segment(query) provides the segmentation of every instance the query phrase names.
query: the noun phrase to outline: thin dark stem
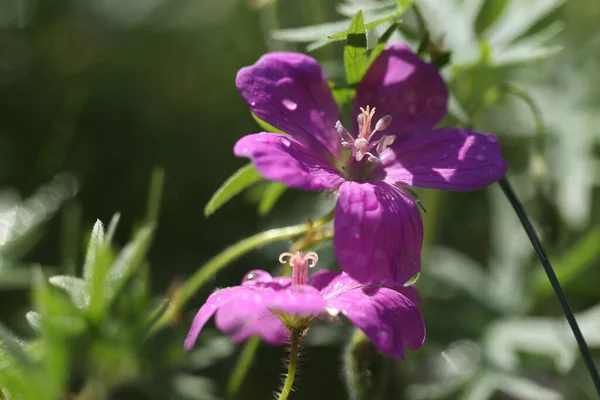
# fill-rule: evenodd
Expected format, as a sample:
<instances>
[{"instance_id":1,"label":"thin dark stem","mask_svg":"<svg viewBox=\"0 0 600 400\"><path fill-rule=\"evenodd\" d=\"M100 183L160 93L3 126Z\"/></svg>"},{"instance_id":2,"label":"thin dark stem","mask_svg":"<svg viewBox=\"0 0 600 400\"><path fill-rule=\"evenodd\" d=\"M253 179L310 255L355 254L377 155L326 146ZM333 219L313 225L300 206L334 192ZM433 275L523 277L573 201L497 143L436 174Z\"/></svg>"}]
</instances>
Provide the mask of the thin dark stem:
<instances>
[{"instance_id":1,"label":"thin dark stem","mask_svg":"<svg viewBox=\"0 0 600 400\"><path fill-rule=\"evenodd\" d=\"M579 347L581 355L591 377L597 392L600 398L600 376L591 356L589 349L567 300L552 266L542 247L541 243L526 213L524 208L520 202L506 177L500 180L499 184L518 216L538 256L558 299Z\"/></svg>"}]
</instances>

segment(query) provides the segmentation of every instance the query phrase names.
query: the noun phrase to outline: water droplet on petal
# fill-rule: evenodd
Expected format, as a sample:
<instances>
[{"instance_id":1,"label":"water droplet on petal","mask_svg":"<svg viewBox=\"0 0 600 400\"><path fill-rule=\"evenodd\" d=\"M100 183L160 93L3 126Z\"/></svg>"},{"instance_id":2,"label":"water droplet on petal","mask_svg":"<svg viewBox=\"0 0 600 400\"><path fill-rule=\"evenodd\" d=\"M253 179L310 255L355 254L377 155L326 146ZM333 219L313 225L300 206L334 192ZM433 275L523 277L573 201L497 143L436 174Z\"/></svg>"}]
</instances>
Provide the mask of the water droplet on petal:
<instances>
[{"instance_id":1,"label":"water droplet on petal","mask_svg":"<svg viewBox=\"0 0 600 400\"><path fill-rule=\"evenodd\" d=\"M482 154L479 154L476 156L476 160L481 161L485 161L486 157Z\"/></svg>"},{"instance_id":2,"label":"water droplet on petal","mask_svg":"<svg viewBox=\"0 0 600 400\"><path fill-rule=\"evenodd\" d=\"M242 285L250 282L259 281L269 281L271 280L271 276L268 272L260 270L253 270L246 274L242 281Z\"/></svg>"},{"instance_id":3,"label":"water droplet on petal","mask_svg":"<svg viewBox=\"0 0 600 400\"><path fill-rule=\"evenodd\" d=\"M288 110L292 111L296 110L297 106L297 103L293 102L293 101L288 99L284 99L283 101L282 99L282 103Z\"/></svg>"},{"instance_id":4,"label":"water droplet on petal","mask_svg":"<svg viewBox=\"0 0 600 400\"><path fill-rule=\"evenodd\" d=\"M280 138L279 139L280 143L284 145L286 147L290 147L291 145L291 141L284 137Z\"/></svg>"},{"instance_id":5,"label":"water droplet on petal","mask_svg":"<svg viewBox=\"0 0 600 400\"><path fill-rule=\"evenodd\" d=\"M493 135L487 135L486 138L490 143L495 143L497 142L497 138Z\"/></svg>"},{"instance_id":6,"label":"water droplet on petal","mask_svg":"<svg viewBox=\"0 0 600 400\"><path fill-rule=\"evenodd\" d=\"M251 101L250 104L251 107L255 107L256 106L256 102L255 101Z\"/></svg>"}]
</instances>

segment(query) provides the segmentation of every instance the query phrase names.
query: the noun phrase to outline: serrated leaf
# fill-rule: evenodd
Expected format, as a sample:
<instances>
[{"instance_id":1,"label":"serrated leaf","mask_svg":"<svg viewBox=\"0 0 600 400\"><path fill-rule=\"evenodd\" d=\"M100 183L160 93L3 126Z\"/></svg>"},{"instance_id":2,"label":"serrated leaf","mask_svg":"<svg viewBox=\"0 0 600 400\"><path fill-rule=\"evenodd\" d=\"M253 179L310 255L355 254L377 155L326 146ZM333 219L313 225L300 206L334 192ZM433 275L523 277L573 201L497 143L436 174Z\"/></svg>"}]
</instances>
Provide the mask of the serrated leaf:
<instances>
[{"instance_id":1,"label":"serrated leaf","mask_svg":"<svg viewBox=\"0 0 600 400\"><path fill-rule=\"evenodd\" d=\"M102 222L99 220L97 220L92 230L85 258L85 261L83 269L83 277L85 281L89 281L92 277L94 273L94 266L96 262L96 258L98 251L99 247L103 244L104 240L104 228Z\"/></svg>"},{"instance_id":2,"label":"serrated leaf","mask_svg":"<svg viewBox=\"0 0 600 400\"><path fill-rule=\"evenodd\" d=\"M269 213L279 199L285 192L287 190L287 186L277 182L270 182L267 188L264 192L258 204L258 215L263 216Z\"/></svg>"},{"instance_id":3,"label":"serrated leaf","mask_svg":"<svg viewBox=\"0 0 600 400\"><path fill-rule=\"evenodd\" d=\"M251 113L251 114L253 118L257 123L265 132L276 133L285 134L284 132L278 129L264 121L259 118L253 113Z\"/></svg>"},{"instance_id":4,"label":"serrated leaf","mask_svg":"<svg viewBox=\"0 0 600 400\"><path fill-rule=\"evenodd\" d=\"M378 40L377 44L375 46L372 50L369 58L368 65L372 64L375 60L381 53L385 47L388 41L392 35L398 28L400 24L398 23L393 23L382 35Z\"/></svg>"},{"instance_id":5,"label":"serrated leaf","mask_svg":"<svg viewBox=\"0 0 600 400\"><path fill-rule=\"evenodd\" d=\"M344 63L346 74L347 83L350 85L357 84L361 79L366 70L367 64L366 51L367 53L367 39L362 11L359 11L354 18L347 33L345 49L344 50Z\"/></svg>"},{"instance_id":6,"label":"serrated leaf","mask_svg":"<svg viewBox=\"0 0 600 400\"><path fill-rule=\"evenodd\" d=\"M86 291L86 282L79 278L73 276L57 275L49 278L49 282L53 285L62 289L66 291L70 296L72 300L74 305L79 308L84 308L88 306L89 302L89 297Z\"/></svg>"},{"instance_id":7,"label":"serrated leaf","mask_svg":"<svg viewBox=\"0 0 600 400\"><path fill-rule=\"evenodd\" d=\"M209 216L239 193L259 181L262 178L251 163L239 169L229 178L222 185L213 195L205 207L204 212L205 216Z\"/></svg>"}]
</instances>

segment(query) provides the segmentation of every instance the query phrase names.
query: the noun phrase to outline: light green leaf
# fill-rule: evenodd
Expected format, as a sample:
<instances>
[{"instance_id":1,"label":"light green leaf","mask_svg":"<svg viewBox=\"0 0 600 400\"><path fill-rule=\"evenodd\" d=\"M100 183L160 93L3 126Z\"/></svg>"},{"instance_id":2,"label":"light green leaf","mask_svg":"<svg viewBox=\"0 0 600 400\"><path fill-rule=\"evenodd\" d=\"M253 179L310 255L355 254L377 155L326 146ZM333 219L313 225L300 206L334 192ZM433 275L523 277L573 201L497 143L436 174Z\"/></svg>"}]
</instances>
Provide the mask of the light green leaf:
<instances>
[{"instance_id":1,"label":"light green leaf","mask_svg":"<svg viewBox=\"0 0 600 400\"><path fill-rule=\"evenodd\" d=\"M399 27L399 23L393 23L382 35L373 49L369 57L369 65L373 63L385 47L389 39L392 35Z\"/></svg>"},{"instance_id":2,"label":"light green leaf","mask_svg":"<svg viewBox=\"0 0 600 400\"><path fill-rule=\"evenodd\" d=\"M26 313L26 318L29 324L33 329L38 330L41 328L41 323L42 323L40 314L34 311L30 311Z\"/></svg>"},{"instance_id":3,"label":"light green leaf","mask_svg":"<svg viewBox=\"0 0 600 400\"><path fill-rule=\"evenodd\" d=\"M85 281L89 281L92 277L94 273L94 267L96 262L96 258L99 247L103 244L104 240L104 228L102 222L99 220L97 220L92 230L86 254L85 261L83 269L83 277Z\"/></svg>"},{"instance_id":4,"label":"light green leaf","mask_svg":"<svg viewBox=\"0 0 600 400\"><path fill-rule=\"evenodd\" d=\"M251 114L253 118L262 129L266 132L276 133L285 134L285 133L271 125L257 117L254 113L251 113Z\"/></svg>"},{"instance_id":5,"label":"light green leaf","mask_svg":"<svg viewBox=\"0 0 600 400\"><path fill-rule=\"evenodd\" d=\"M49 278L49 282L53 285L62 289L66 291L70 296L72 300L74 305L79 308L84 308L88 306L89 302L89 297L86 291L86 282L82 279L73 276L57 275Z\"/></svg>"},{"instance_id":6,"label":"light green leaf","mask_svg":"<svg viewBox=\"0 0 600 400\"><path fill-rule=\"evenodd\" d=\"M354 18L346 35L346 43L344 51L344 64L346 73L347 83L350 85L357 84L361 79L367 68L367 60L366 56L367 46L367 40L362 11L359 11Z\"/></svg>"},{"instance_id":7,"label":"light green leaf","mask_svg":"<svg viewBox=\"0 0 600 400\"><path fill-rule=\"evenodd\" d=\"M160 208L160 204L162 197L164 182L165 172L163 168L157 165L152 171L150 183L148 196L147 211L147 221L155 221L158 219Z\"/></svg>"},{"instance_id":8,"label":"light green leaf","mask_svg":"<svg viewBox=\"0 0 600 400\"><path fill-rule=\"evenodd\" d=\"M132 241L126 245L116 258L108 273L105 292L107 304L111 302L114 296L125 284L143 262L152 240L154 229L154 224L149 224L138 231Z\"/></svg>"},{"instance_id":9,"label":"light green leaf","mask_svg":"<svg viewBox=\"0 0 600 400\"><path fill-rule=\"evenodd\" d=\"M120 213L116 212L113 216L108 226L105 238L105 242L108 244L112 243L112 240L114 236L118 223L120 219Z\"/></svg>"},{"instance_id":10,"label":"light green leaf","mask_svg":"<svg viewBox=\"0 0 600 400\"><path fill-rule=\"evenodd\" d=\"M226 203L233 197L257 182L261 179L261 177L256 170L254 166L250 163L238 170L229 178L223 184L213 195L205 207L204 212L205 216L209 216Z\"/></svg>"},{"instance_id":11,"label":"light green leaf","mask_svg":"<svg viewBox=\"0 0 600 400\"><path fill-rule=\"evenodd\" d=\"M22 347L23 341L19 339L14 335L0 322L0 347L8 351L17 361L23 365L31 365L32 363L28 356L25 352Z\"/></svg>"},{"instance_id":12,"label":"light green leaf","mask_svg":"<svg viewBox=\"0 0 600 400\"><path fill-rule=\"evenodd\" d=\"M263 216L269 213L279 199L284 193L287 189L287 186L277 182L270 182L267 187L262 196L258 204L258 215Z\"/></svg>"}]
</instances>

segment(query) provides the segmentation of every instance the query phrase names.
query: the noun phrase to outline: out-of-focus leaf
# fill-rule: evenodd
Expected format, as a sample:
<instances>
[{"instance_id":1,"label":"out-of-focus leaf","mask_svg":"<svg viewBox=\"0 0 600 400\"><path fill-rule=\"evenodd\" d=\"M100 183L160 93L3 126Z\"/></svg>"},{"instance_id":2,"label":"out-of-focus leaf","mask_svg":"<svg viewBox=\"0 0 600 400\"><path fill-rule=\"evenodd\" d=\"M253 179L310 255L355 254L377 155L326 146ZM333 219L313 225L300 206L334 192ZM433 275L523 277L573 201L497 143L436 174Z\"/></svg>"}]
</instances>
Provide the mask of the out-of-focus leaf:
<instances>
[{"instance_id":1,"label":"out-of-focus leaf","mask_svg":"<svg viewBox=\"0 0 600 400\"><path fill-rule=\"evenodd\" d=\"M251 113L251 114L253 118L257 123L265 132L276 133L285 134L285 133L271 125L257 117L254 113Z\"/></svg>"},{"instance_id":2,"label":"out-of-focus leaf","mask_svg":"<svg viewBox=\"0 0 600 400\"><path fill-rule=\"evenodd\" d=\"M566 372L572 367L576 357L576 344L564 321L548 318L510 318L496 321L490 325L485 334L485 348L488 359L498 366L507 370L514 370L519 364L519 354L524 353L546 355L553 360L557 369L562 372Z\"/></svg>"},{"instance_id":3,"label":"out-of-focus leaf","mask_svg":"<svg viewBox=\"0 0 600 400\"><path fill-rule=\"evenodd\" d=\"M393 11L397 8L398 2L394 0L383 0L385 1L361 2L354 2L350 1L342 2L336 5L336 11L343 16L353 18L360 10L364 13L383 12L388 12Z\"/></svg>"},{"instance_id":4,"label":"out-of-focus leaf","mask_svg":"<svg viewBox=\"0 0 600 400\"><path fill-rule=\"evenodd\" d=\"M111 244L118 224L120 219L120 213L115 213L111 219L111 220L108 226L105 237L104 242L108 244Z\"/></svg>"},{"instance_id":5,"label":"out-of-focus leaf","mask_svg":"<svg viewBox=\"0 0 600 400\"><path fill-rule=\"evenodd\" d=\"M66 291L70 296L72 300L74 305L79 308L86 308L89 304L89 297L86 291L86 282L82 279L72 276L57 275L49 278L49 282L55 286L60 288Z\"/></svg>"},{"instance_id":6,"label":"out-of-focus leaf","mask_svg":"<svg viewBox=\"0 0 600 400\"><path fill-rule=\"evenodd\" d=\"M581 239L575 244L564 254L559 259L554 262L555 271L559 280L563 286L576 279L586 267L588 267L600 254L600 227L594 227ZM539 296L547 295L553 291L546 275L542 269L537 269L533 278L533 282L535 293Z\"/></svg>"},{"instance_id":7,"label":"out-of-focus leaf","mask_svg":"<svg viewBox=\"0 0 600 400\"><path fill-rule=\"evenodd\" d=\"M430 268L423 269L423 272L435 277L454 287L461 289L484 304L488 304L489 300L486 293L486 277L483 268L465 255L449 248L436 246L430 250L429 261Z\"/></svg>"},{"instance_id":8,"label":"out-of-focus leaf","mask_svg":"<svg viewBox=\"0 0 600 400\"><path fill-rule=\"evenodd\" d=\"M379 56L385 47L388 41L392 35L399 27L399 23L393 23L381 36L378 40L377 44L375 46L372 50L369 57L369 64L372 64L375 59Z\"/></svg>"},{"instance_id":9,"label":"out-of-focus leaf","mask_svg":"<svg viewBox=\"0 0 600 400\"><path fill-rule=\"evenodd\" d=\"M149 224L138 231L135 235L134 239L130 243L126 245L117 257L108 273L106 285L106 299L109 304L115 294L123 287L125 283L133 274L143 261L149 248L153 236L154 228L154 224Z\"/></svg>"},{"instance_id":10,"label":"out-of-focus leaf","mask_svg":"<svg viewBox=\"0 0 600 400\"><path fill-rule=\"evenodd\" d=\"M26 317L27 321L32 328L36 330L39 330L41 326L41 316L38 312L32 311L30 311L26 313Z\"/></svg>"},{"instance_id":11,"label":"out-of-focus leaf","mask_svg":"<svg viewBox=\"0 0 600 400\"><path fill-rule=\"evenodd\" d=\"M483 0L450 0L442 2L434 0L415 0L420 10L434 41L443 42L444 48L452 53L454 65L469 65L478 63L482 59L480 43L487 42L490 47L489 65L496 66L504 66L550 56L560 49L556 46L545 46L549 39L555 35L557 28L551 26L529 37L524 34L549 13L562 4L565 0L533 0L529 1L509 0L509 4L499 16L489 21L490 25L481 35L477 35L475 27L477 18L484 4Z\"/></svg>"},{"instance_id":12,"label":"out-of-focus leaf","mask_svg":"<svg viewBox=\"0 0 600 400\"><path fill-rule=\"evenodd\" d=\"M217 362L231 355L235 349L235 347L231 341L226 337L210 330L202 333L201 342L197 345L195 350L190 354L189 360L192 366L199 369L208 367L213 365Z\"/></svg>"},{"instance_id":13,"label":"out-of-focus leaf","mask_svg":"<svg viewBox=\"0 0 600 400\"><path fill-rule=\"evenodd\" d=\"M512 0L490 27L485 33L486 39L493 45L510 43L524 34L540 20L563 4L566 0L530 0L526 1Z\"/></svg>"},{"instance_id":14,"label":"out-of-focus leaf","mask_svg":"<svg viewBox=\"0 0 600 400\"><path fill-rule=\"evenodd\" d=\"M270 182L267 187L262 196L258 204L258 214L261 216L268 214L287 189L287 186L277 182Z\"/></svg>"},{"instance_id":15,"label":"out-of-focus leaf","mask_svg":"<svg viewBox=\"0 0 600 400\"><path fill-rule=\"evenodd\" d=\"M357 84L361 79L366 70L367 64L366 51L367 53L367 40L363 18L363 14L360 10L353 19L349 29L346 33L346 43L344 51L344 63L346 74L347 83L350 85Z\"/></svg>"},{"instance_id":16,"label":"out-of-focus leaf","mask_svg":"<svg viewBox=\"0 0 600 400\"><path fill-rule=\"evenodd\" d=\"M514 398L524 400L562 400L563 396L555 390L545 387L538 383L528 379L514 375L502 374L496 374L495 379L497 383L497 389L502 392L511 396Z\"/></svg>"},{"instance_id":17,"label":"out-of-focus leaf","mask_svg":"<svg viewBox=\"0 0 600 400\"><path fill-rule=\"evenodd\" d=\"M210 379L202 377L183 374L181 374L175 378L175 387L178 394L183 398L187 400L217 400L216 392L216 388L214 384Z\"/></svg>"},{"instance_id":18,"label":"out-of-focus leaf","mask_svg":"<svg viewBox=\"0 0 600 400\"><path fill-rule=\"evenodd\" d=\"M94 269L96 261L96 257L99 249L102 245L104 241L104 228L102 222L99 220L97 220L93 227L86 254L85 259L83 270L83 277L85 281L90 281L95 273Z\"/></svg>"},{"instance_id":19,"label":"out-of-focus leaf","mask_svg":"<svg viewBox=\"0 0 600 400\"><path fill-rule=\"evenodd\" d=\"M19 260L36 244L41 237L43 232L39 227L52 216L64 202L74 196L78 190L77 182L71 175L63 174L56 176L52 181L42 186L30 197L20 202L18 196L10 193L0 193L0 242L0 256L12 260Z\"/></svg>"},{"instance_id":20,"label":"out-of-focus leaf","mask_svg":"<svg viewBox=\"0 0 600 400\"><path fill-rule=\"evenodd\" d=\"M155 221L158 219L164 184L165 172L163 168L157 165L152 171L148 192L147 215L147 221Z\"/></svg>"},{"instance_id":21,"label":"out-of-focus leaf","mask_svg":"<svg viewBox=\"0 0 600 400\"><path fill-rule=\"evenodd\" d=\"M33 364L29 357L22 348L24 341L17 338L12 334L9 331L1 322L0 325L0 348L4 349L10 353L21 365L27 366Z\"/></svg>"},{"instance_id":22,"label":"out-of-focus leaf","mask_svg":"<svg viewBox=\"0 0 600 400\"><path fill-rule=\"evenodd\" d=\"M204 212L205 216L209 216L226 203L233 197L257 182L261 179L261 177L253 165L250 163L239 169L229 178L223 184L213 195L205 207Z\"/></svg>"}]
</instances>

